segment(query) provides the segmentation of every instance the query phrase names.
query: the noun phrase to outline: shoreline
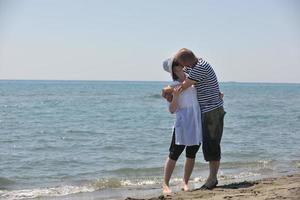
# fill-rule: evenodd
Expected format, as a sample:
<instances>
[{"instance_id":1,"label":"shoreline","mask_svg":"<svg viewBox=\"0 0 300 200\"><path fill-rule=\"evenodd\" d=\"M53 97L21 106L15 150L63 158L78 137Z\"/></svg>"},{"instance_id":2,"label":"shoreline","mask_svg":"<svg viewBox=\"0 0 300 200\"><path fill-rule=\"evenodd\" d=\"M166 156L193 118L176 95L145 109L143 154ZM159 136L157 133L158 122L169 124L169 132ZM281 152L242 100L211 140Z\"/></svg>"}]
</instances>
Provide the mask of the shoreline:
<instances>
[{"instance_id":1,"label":"shoreline","mask_svg":"<svg viewBox=\"0 0 300 200\"><path fill-rule=\"evenodd\" d=\"M248 199L255 199L259 200L268 199L272 200L281 199L289 199L296 200L300 199L300 174L294 174L273 178L264 178L259 180L253 181L234 182L229 184L221 185L212 190L199 190L199 188L196 188L188 192L181 192L183 191L173 193L170 195L161 195L156 197L148 198L134 198L128 197L124 200L187 200L198 199L219 200L223 199L227 200Z\"/></svg>"}]
</instances>

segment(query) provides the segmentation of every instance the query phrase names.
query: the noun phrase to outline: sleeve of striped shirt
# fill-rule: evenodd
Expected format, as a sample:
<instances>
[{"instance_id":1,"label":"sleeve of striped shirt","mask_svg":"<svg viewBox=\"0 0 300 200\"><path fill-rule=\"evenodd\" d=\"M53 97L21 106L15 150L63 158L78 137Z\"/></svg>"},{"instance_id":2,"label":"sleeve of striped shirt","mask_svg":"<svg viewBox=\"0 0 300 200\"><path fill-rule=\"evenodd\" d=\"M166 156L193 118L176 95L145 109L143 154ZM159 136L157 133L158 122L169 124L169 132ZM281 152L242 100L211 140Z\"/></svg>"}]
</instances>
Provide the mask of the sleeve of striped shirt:
<instances>
[{"instance_id":1,"label":"sleeve of striped shirt","mask_svg":"<svg viewBox=\"0 0 300 200\"><path fill-rule=\"evenodd\" d=\"M200 65L196 65L190 72L188 76L188 78L197 82L198 82L202 81L206 73L205 69Z\"/></svg>"}]
</instances>

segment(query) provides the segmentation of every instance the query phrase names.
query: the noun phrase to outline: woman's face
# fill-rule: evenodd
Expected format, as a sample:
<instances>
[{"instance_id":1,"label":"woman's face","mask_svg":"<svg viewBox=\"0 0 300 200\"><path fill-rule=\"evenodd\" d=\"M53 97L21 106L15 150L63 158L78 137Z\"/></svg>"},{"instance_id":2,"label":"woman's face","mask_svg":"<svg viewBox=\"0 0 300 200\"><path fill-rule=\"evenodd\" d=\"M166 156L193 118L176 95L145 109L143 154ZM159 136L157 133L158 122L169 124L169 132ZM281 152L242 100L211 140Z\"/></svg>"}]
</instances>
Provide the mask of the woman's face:
<instances>
[{"instance_id":1,"label":"woman's face","mask_svg":"<svg viewBox=\"0 0 300 200\"><path fill-rule=\"evenodd\" d=\"M183 67L181 66L175 66L173 69L174 74L178 77L179 81L183 82L186 78L186 76L183 70Z\"/></svg>"}]
</instances>

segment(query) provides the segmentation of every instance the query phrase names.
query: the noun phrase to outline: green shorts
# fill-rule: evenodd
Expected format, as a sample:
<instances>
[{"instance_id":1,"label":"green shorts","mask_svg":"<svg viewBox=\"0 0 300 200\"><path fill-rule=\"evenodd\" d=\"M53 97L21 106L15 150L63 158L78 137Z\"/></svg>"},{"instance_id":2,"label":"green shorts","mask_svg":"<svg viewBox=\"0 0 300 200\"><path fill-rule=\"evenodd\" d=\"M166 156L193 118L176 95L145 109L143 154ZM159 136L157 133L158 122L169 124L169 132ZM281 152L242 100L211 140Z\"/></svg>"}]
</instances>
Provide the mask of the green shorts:
<instances>
[{"instance_id":1,"label":"green shorts","mask_svg":"<svg viewBox=\"0 0 300 200\"><path fill-rule=\"evenodd\" d=\"M220 145L223 131L224 121L224 117L226 113L224 110L223 106L202 114L203 126L203 143L202 147L205 161L219 161L221 158L221 149Z\"/></svg>"}]
</instances>

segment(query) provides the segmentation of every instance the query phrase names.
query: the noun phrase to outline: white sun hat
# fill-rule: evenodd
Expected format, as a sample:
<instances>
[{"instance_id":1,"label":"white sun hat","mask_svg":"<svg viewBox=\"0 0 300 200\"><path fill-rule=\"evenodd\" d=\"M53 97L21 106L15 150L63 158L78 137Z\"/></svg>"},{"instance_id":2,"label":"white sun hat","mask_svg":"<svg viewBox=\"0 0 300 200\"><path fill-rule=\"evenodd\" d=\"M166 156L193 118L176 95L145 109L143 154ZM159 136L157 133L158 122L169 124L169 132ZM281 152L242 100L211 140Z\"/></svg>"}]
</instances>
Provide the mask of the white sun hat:
<instances>
[{"instance_id":1,"label":"white sun hat","mask_svg":"<svg viewBox=\"0 0 300 200\"><path fill-rule=\"evenodd\" d=\"M167 58L167 59L163 61L163 68L165 71L170 73L172 78L173 71L172 68L174 57L169 57L171 58Z\"/></svg>"}]
</instances>

